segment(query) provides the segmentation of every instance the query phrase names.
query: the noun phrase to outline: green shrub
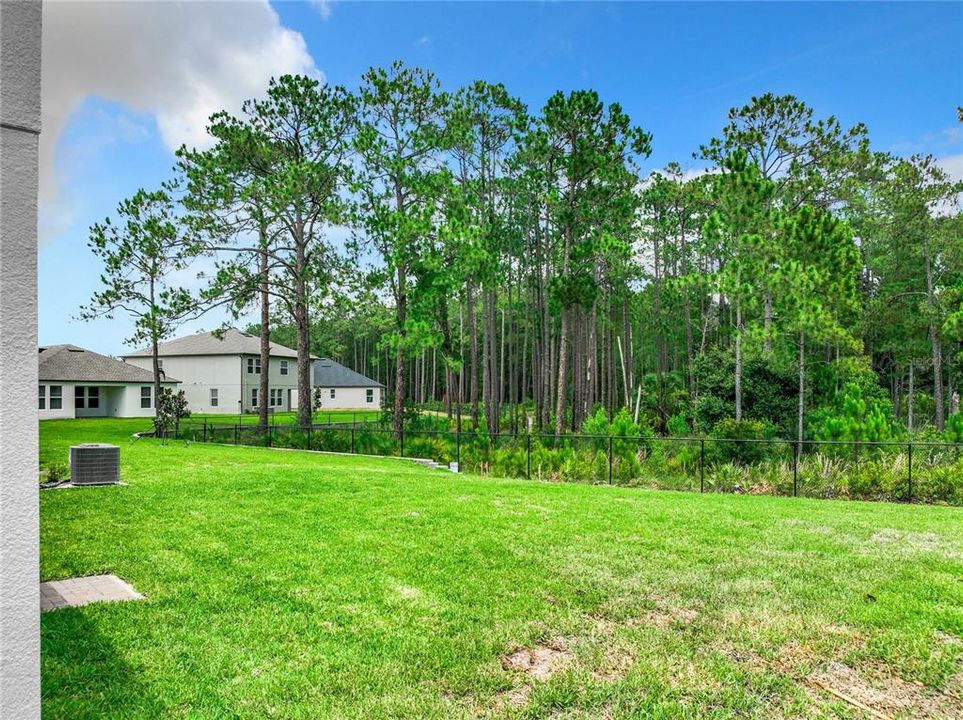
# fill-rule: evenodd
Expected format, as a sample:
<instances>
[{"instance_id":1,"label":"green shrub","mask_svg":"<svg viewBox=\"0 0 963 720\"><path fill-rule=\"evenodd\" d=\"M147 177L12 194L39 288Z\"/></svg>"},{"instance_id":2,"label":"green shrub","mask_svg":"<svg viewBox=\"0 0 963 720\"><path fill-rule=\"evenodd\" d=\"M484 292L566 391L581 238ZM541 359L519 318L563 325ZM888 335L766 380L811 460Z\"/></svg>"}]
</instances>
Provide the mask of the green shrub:
<instances>
[{"instance_id":1,"label":"green shrub","mask_svg":"<svg viewBox=\"0 0 963 720\"><path fill-rule=\"evenodd\" d=\"M957 412L948 416L945 423L944 439L948 442L955 443L959 443L963 442L963 414Z\"/></svg>"},{"instance_id":2,"label":"green shrub","mask_svg":"<svg viewBox=\"0 0 963 720\"><path fill-rule=\"evenodd\" d=\"M814 438L818 440L849 442L885 442L893 439L896 435L889 400L864 396L863 388L854 383L849 383L843 392L837 395L832 406L814 414L810 421Z\"/></svg>"},{"instance_id":3,"label":"green shrub","mask_svg":"<svg viewBox=\"0 0 963 720\"><path fill-rule=\"evenodd\" d=\"M706 464L729 463L737 463L745 465L761 462L771 455L775 450L775 444L761 441L768 439L769 432L766 424L758 420L736 420L732 418L725 418L714 425L710 434L712 440L706 443Z\"/></svg>"},{"instance_id":4,"label":"green shrub","mask_svg":"<svg viewBox=\"0 0 963 720\"><path fill-rule=\"evenodd\" d=\"M60 482L70 480L71 476L71 471L69 465L63 462L52 462L46 464L42 469L46 471L45 482Z\"/></svg>"}]
</instances>

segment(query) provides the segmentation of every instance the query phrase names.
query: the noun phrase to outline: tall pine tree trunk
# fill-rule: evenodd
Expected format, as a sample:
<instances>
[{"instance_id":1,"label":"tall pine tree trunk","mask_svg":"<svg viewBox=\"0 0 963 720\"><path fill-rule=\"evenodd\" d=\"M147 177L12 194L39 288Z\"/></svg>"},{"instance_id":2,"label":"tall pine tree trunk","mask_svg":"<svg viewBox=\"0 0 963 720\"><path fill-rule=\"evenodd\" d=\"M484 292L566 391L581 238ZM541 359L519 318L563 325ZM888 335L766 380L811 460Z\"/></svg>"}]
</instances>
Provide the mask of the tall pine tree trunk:
<instances>
[{"instance_id":1,"label":"tall pine tree trunk","mask_svg":"<svg viewBox=\"0 0 963 720\"><path fill-rule=\"evenodd\" d=\"M735 304L736 318L735 359L735 375L734 379L735 405L735 417L736 421L741 421L742 416L742 324L741 303L737 300Z\"/></svg>"},{"instance_id":2,"label":"tall pine tree trunk","mask_svg":"<svg viewBox=\"0 0 963 720\"><path fill-rule=\"evenodd\" d=\"M270 356L270 335L269 318L270 308L268 258L267 244L263 224L260 229L260 305L260 327L259 332L261 373L259 379L259 426L262 432L266 432L268 427L269 368Z\"/></svg>"}]
</instances>

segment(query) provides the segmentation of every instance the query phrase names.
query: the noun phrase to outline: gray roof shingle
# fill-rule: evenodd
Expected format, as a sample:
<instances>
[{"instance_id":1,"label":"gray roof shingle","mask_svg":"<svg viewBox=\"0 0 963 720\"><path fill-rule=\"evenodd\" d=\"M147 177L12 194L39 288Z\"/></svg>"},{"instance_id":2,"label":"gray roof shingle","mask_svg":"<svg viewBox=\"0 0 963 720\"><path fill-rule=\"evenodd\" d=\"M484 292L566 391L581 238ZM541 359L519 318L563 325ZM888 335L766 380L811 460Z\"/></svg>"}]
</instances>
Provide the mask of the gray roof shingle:
<instances>
[{"instance_id":1,"label":"gray roof shingle","mask_svg":"<svg viewBox=\"0 0 963 720\"><path fill-rule=\"evenodd\" d=\"M39 347L39 381L53 381L95 383L99 382L112 383L153 383L153 373L149 371L110 357L99 354L70 344ZM170 377L162 378L162 382L175 383L180 381Z\"/></svg>"},{"instance_id":2,"label":"gray roof shingle","mask_svg":"<svg viewBox=\"0 0 963 720\"><path fill-rule=\"evenodd\" d=\"M233 328L228 328L219 339L213 332L203 332L179 338L159 344L159 356L227 355L260 355L260 341L258 337ZM297 358L297 351L271 341L270 346L270 356L286 358ZM125 357L148 357L152 355L149 347L125 355Z\"/></svg>"},{"instance_id":3,"label":"gray roof shingle","mask_svg":"<svg viewBox=\"0 0 963 720\"><path fill-rule=\"evenodd\" d=\"M350 369L328 358L319 358L313 362L313 378L315 386L325 388L352 387L384 387L380 383Z\"/></svg>"}]
</instances>

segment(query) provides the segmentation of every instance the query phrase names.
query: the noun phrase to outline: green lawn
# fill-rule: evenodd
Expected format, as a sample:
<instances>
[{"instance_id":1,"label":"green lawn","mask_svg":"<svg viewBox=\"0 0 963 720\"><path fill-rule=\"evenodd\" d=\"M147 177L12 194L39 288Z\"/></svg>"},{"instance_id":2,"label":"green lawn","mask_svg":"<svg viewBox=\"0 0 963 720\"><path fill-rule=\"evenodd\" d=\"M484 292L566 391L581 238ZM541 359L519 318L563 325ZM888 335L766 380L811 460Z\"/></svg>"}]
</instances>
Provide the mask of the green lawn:
<instances>
[{"instance_id":1,"label":"green lawn","mask_svg":"<svg viewBox=\"0 0 963 720\"><path fill-rule=\"evenodd\" d=\"M314 413L314 422L319 424L324 423L357 422L378 420L383 415L380 409L368 410L319 410ZM206 420L209 424L227 425L242 424L258 424L259 415L253 413L237 414L216 414L194 413L184 422L202 422ZM269 422L273 424L293 424L297 422L297 415L296 411L275 412L269 416Z\"/></svg>"},{"instance_id":2,"label":"green lawn","mask_svg":"<svg viewBox=\"0 0 963 720\"><path fill-rule=\"evenodd\" d=\"M963 508L676 493L584 485L486 479L423 469L407 461L129 439L143 420L78 420L41 423L42 452L47 461L63 460L70 443L111 440L122 445L124 487L42 492L42 575L44 580L112 571L131 582L148 600L56 611L42 615L44 717L49 718L456 718L483 717L598 718L863 717L855 708L818 687L817 680L892 717L963 718ZM537 649L550 671L543 678L516 668L518 648Z\"/></svg>"}]
</instances>

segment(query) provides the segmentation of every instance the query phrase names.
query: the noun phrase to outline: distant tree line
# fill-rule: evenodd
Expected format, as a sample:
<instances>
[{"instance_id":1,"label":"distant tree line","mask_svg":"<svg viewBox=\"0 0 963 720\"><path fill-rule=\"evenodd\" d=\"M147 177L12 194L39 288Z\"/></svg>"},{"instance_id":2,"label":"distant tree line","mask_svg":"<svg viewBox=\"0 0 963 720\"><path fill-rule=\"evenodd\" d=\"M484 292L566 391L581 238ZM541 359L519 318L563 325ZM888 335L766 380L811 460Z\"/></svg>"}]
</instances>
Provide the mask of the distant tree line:
<instances>
[{"instance_id":1,"label":"distant tree line","mask_svg":"<svg viewBox=\"0 0 963 720\"><path fill-rule=\"evenodd\" d=\"M591 89L554 94L539 111L530 110L502 86L481 81L447 92L431 71L398 64L368 71L353 91L290 75L272 81L262 99L247 101L238 115L220 112L210 118L211 149L181 148L172 181L156 192L141 191L120 205L116 219L93 227L90 246L105 261L104 286L81 312L87 318L124 311L136 322L131 342L155 345L187 318L220 306L237 319L257 310L263 367L271 339L298 348L299 423L310 423L309 355L327 355L386 384L398 430L411 403L437 403L456 420L487 431L537 429L558 434L578 429L601 409L610 417L625 408L639 425L658 432L703 433L721 425L748 436L884 439L927 428L948 433L957 425L963 331L963 190L928 156L897 157L873 148L865 125L847 127L791 96L762 95L730 111L722 130L693 153L704 171L686 173L680 163L643 171L653 139L615 103L606 104ZM217 261L201 292L184 291L183 271L202 255Z\"/></svg>"}]
</instances>

